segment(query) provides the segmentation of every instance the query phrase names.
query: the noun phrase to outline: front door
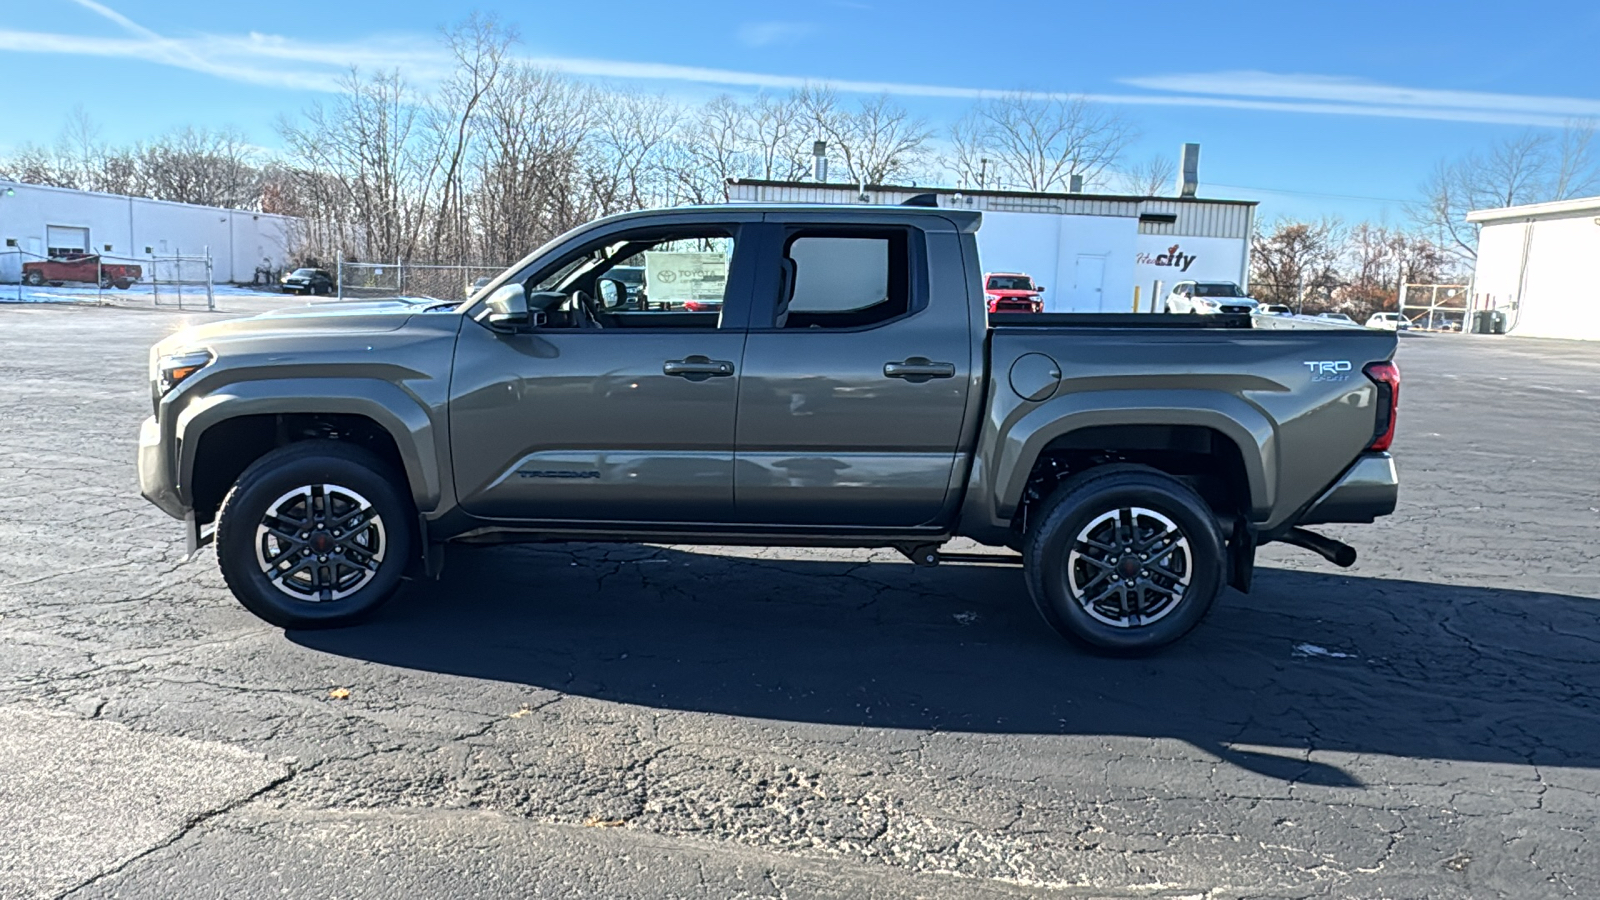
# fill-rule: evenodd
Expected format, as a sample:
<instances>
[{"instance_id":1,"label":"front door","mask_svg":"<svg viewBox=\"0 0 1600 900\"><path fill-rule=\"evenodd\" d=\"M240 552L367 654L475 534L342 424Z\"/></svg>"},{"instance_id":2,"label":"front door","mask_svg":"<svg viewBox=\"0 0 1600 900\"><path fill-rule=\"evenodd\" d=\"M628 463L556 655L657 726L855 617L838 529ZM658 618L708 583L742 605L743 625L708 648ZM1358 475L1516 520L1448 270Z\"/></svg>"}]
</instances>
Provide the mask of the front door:
<instances>
[{"instance_id":1,"label":"front door","mask_svg":"<svg viewBox=\"0 0 1600 900\"><path fill-rule=\"evenodd\" d=\"M778 296L756 299L745 352L737 426L736 509L741 521L755 524L899 529L925 525L937 519L949 494L971 372L970 326L964 297L941 297L944 303L932 303L924 234L916 228L883 226L839 227L776 223L770 227L762 258L779 276L763 284ZM953 289L964 290L958 274Z\"/></svg>"},{"instance_id":2,"label":"front door","mask_svg":"<svg viewBox=\"0 0 1600 900\"><path fill-rule=\"evenodd\" d=\"M501 519L574 522L697 523L727 521L732 517L735 419L749 289L736 247L736 228L696 228L685 234L614 235L542 267L526 279L529 290L571 294L530 329L511 334L479 322L465 322L457 348L451 391L450 428L456 488L463 509L476 515ZM605 276L616 265L656 272L657 282L630 292Z\"/></svg>"}]
</instances>

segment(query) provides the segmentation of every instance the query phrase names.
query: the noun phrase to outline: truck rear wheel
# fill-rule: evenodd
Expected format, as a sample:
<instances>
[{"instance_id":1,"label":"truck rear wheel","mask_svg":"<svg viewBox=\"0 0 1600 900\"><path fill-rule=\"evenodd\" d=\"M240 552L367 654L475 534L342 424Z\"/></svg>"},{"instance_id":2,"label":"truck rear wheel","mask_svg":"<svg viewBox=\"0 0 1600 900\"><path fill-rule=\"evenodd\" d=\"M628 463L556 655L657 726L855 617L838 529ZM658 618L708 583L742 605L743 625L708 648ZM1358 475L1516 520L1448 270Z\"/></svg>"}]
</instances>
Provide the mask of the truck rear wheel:
<instances>
[{"instance_id":1,"label":"truck rear wheel","mask_svg":"<svg viewBox=\"0 0 1600 900\"><path fill-rule=\"evenodd\" d=\"M1045 620L1067 638L1095 649L1132 654L1150 652L1176 640L1199 624L1224 586L1225 542L1213 512L1191 488L1171 476L1142 465L1111 465L1091 470L1070 479L1045 501L1023 543L1025 574L1032 599Z\"/></svg>"},{"instance_id":2,"label":"truck rear wheel","mask_svg":"<svg viewBox=\"0 0 1600 900\"><path fill-rule=\"evenodd\" d=\"M217 556L226 584L243 605L264 620L284 628L316 628L349 625L369 615L397 593L412 546L411 505L396 486L400 479L381 459L363 449L334 442L320 441L295 444L270 452L247 468L224 500L216 534Z\"/></svg>"}]
</instances>

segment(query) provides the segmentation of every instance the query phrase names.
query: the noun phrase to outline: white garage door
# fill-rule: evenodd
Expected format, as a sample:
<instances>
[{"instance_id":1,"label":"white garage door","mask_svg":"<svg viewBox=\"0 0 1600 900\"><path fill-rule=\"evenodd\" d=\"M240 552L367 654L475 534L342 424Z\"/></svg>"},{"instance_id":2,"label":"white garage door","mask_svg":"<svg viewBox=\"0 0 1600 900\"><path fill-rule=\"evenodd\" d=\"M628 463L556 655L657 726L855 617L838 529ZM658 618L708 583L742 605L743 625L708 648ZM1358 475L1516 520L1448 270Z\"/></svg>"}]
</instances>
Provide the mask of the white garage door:
<instances>
[{"instance_id":1,"label":"white garage door","mask_svg":"<svg viewBox=\"0 0 1600 900\"><path fill-rule=\"evenodd\" d=\"M83 227L47 225L47 246L49 255L53 257L80 255L87 253L89 245L89 228Z\"/></svg>"}]
</instances>

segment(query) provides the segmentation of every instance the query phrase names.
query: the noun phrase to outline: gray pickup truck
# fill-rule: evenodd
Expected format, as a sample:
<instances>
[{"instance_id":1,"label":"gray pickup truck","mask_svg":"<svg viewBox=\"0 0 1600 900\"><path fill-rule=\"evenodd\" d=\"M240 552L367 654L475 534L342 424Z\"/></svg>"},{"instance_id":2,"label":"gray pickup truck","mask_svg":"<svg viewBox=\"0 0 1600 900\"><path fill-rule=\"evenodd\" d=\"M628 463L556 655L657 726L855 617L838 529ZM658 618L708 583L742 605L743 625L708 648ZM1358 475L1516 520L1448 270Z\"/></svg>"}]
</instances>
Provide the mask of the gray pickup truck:
<instances>
[{"instance_id":1,"label":"gray pickup truck","mask_svg":"<svg viewBox=\"0 0 1600 900\"><path fill-rule=\"evenodd\" d=\"M318 304L181 331L151 350L153 416L142 424L138 465L143 496L186 523L191 551L214 539L223 576L242 603L265 620L290 628L349 624L391 598L405 577L437 574L448 542L599 541L897 548L920 566L939 563L941 546L957 536L1019 552L1031 597L1050 626L1094 648L1137 652L1170 643L1196 626L1226 584L1248 590L1257 545L1287 541L1348 566L1355 551L1303 527L1326 522L1370 522L1393 511L1399 487L1390 454L1398 395L1395 334L1358 328L1306 327L1244 316L1014 314L987 320L976 243L980 214L934 207L725 206L628 213L585 225L539 249L467 301ZM643 270L627 280L607 276L617 266Z\"/></svg>"}]
</instances>

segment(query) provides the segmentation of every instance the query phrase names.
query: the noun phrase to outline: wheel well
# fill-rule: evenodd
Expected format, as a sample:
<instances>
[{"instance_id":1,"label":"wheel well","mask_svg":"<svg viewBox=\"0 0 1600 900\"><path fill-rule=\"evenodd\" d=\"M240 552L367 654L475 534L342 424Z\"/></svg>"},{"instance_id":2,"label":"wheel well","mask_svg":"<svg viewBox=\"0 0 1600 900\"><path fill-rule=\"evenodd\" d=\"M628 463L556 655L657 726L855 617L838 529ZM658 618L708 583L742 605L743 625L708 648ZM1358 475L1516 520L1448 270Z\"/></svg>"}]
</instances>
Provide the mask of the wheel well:
<instances>
[{"instance_id":1,"label":"wheel well","mask_svg":"<svg viewBox=\"0 0 1600 900\"><path fill-rule=\"evenodd\" d=\"M295 443L312 440L333 440L350 442L374 453L390 465L395 473L403 477L405 470L403 460L392 436L373 419L353 414L307 413L248 415L225 420L210 427L200 436L193 468L193 508L200 523L213 521L224 497L248 466L272 450ZM402 485L402 493L409 495L409 489Z\"/></svg>"},{"instance_id":2,"label":"wheel well","mask_svg":"<svg viewBox=\"0 0 1600 900\"><path fill-rule=\"evenodd\" d=\"M1176 425L1121 425L1087 427L1061 436L1048 443L1033 464L1014 525L1024 532L1031 514L1065 479L1091 468L1114 463L1144 464L1177 478L1195 490L1220 518L1228 519L1246 515L1252 502L1242 452L1235 442L1217 430L1202 426Z\"/></svg>"}]
</instances>

